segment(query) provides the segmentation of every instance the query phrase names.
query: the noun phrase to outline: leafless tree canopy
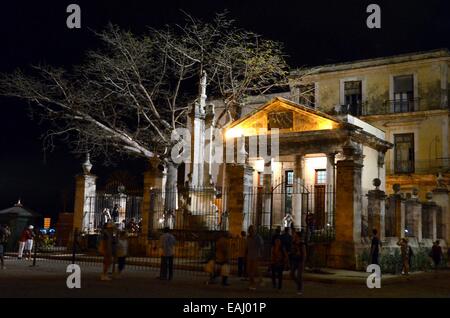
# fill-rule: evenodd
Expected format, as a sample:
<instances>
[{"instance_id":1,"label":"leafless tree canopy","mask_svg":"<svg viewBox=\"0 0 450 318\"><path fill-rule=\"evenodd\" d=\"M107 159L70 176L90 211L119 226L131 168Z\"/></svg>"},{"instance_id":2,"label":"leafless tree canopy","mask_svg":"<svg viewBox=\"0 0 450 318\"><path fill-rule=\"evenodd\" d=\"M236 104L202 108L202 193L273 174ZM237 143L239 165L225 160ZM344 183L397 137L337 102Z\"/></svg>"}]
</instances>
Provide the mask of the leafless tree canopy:
<instances>
[{"instance_id":1,"label":"leafless tree canopy","mask_svg":"<svg viewBox=\"0 0 450 318\"><path fill-rule=\"evenodd\" d=\"M198 96L198 82L203 70L208 73L208 96L223 99L226 107L219 117L226 116L229 121L239 116L240 106L247 96L267 93L276 86L285 86L287 82L287 66L279 43L264 39L253 33L238 28L223 14L218 14L212 23L205 23L187 15L185 24L156 29L150 28L144 35L136 35L112 25L96 35L103 44L101 49L89 52L84 63L70 70L61 69L48 66L33 66L30 70L1 75L0 81L0 93L29 101L35 114L52 123L52 129L47 132L44 140L47 146L52 146L54 137L59 137L72 144L75 151L107 155L113 153L134 154L148 158L157 155L163 157L171 146L170 136L173 129L185 125L189 107Z\"/></svg>"}]
</instances>

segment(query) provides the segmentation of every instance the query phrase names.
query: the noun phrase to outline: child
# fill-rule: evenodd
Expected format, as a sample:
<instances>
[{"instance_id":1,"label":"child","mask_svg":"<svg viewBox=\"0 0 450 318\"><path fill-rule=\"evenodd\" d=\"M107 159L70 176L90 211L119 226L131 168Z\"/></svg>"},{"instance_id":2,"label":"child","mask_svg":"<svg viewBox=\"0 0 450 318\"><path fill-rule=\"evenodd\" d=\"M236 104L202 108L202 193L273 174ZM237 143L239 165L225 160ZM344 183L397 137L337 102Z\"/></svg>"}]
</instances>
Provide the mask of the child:
<instances>
[{"instance_id":1,"label":"child","mask_svg":"<svg viewBox=\"0 0 450 318\"><path fill-rule=\"evenodd\" d=\"M126 261L126 257L128 253L128 244L127 235L126 231L121 231L117 242L117 254L118 270L118 274L120 275L124 269Z\"/></svg>"}]
</instances>

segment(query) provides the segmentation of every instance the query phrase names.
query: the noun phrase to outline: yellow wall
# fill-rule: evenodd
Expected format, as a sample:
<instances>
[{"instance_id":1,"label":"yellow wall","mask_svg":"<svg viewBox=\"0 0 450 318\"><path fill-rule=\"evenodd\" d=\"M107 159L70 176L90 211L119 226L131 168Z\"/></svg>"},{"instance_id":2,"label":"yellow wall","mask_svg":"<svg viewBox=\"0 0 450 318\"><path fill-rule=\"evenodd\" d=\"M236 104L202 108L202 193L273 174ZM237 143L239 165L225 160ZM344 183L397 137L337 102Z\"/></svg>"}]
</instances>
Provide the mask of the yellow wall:
<instances>
[{"instance_id":1,"label":"yellow wall","mask_svg":"<svg viewBox=\"0 0 450 318\"><path fill-rule=\"evenodd\" d=\"M295 86L299 84L316 83L316 109L332 114L334 109L342 103L341 88L341 82L348 80L362 80L362 87L364 110L369 111L368 116L362 116L361 119L386 132L386 141L394 142L393 134L406 133L414 133L415 143L415 173L408 175L394 175L394 148L388 151L385 158L386 176L386 191L391 192L392 183L401 183L403 188L409 190L413 187L418 187L422 197L435 186L435 174L442 164L450 164L450 159L437 161L437 158L450 157L449 152L450 144L449 115L448 108L441 109L441 100L443 92L441 88L441 79L450 64L447 58L432 58L427 59L388 64L389 60L384 65L368 66L356 62L345 70L329 67L335 71L319 73L291 79L291 89L295 96ZM413 74L415 78L415 98L419 98L419 112L396 114L390 114L390 108L387 102L392 99L392 77L400 75L408 75ZM448 83L450 83L450 71L447 71Z\"/></svg>"},{"instance_id":2,"label":"yellow wall","mask_svg":"<svg viewBox=\"0 0 450 318\"><path fill-rule=\"evenodd\" d=\"M418 62L410 62L395 64L366 68L356 69L306 76L301 79L301 83L317 83L316 102L316 106L320 111L328 112L341 103L340 98L340 79L355 78L359 80L363 80L363 92L366 91L363 97L367 102L367 106L369 111L384 107L385 103L392 98L389 93L390 89L390 76L415 74L417 81L417 90L415 98L420 98L420 110L435 109L439 109L441 101L441 67L445 62L438 60L434 61ZM295 79L291 81L292 86L298 83Z\"/></svg>"}]
</instances>

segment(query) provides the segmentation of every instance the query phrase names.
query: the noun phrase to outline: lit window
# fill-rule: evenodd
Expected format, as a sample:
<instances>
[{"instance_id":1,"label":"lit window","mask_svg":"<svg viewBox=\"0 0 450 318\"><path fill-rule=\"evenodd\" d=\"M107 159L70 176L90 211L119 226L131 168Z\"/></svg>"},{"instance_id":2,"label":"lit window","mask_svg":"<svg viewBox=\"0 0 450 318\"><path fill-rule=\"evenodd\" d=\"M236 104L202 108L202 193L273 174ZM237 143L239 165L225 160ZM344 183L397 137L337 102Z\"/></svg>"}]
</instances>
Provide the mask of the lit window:
<instances>
[{"instance_id":1,"label":"lit window","mask_svg":"<svg viewBox=\"0 0 450 318\"><path fill-rule=\"evenodd\" d=\"M324 169L316 169L316 184L325 184L326 182L326 170Z\"/></svg>"}]
</instances>

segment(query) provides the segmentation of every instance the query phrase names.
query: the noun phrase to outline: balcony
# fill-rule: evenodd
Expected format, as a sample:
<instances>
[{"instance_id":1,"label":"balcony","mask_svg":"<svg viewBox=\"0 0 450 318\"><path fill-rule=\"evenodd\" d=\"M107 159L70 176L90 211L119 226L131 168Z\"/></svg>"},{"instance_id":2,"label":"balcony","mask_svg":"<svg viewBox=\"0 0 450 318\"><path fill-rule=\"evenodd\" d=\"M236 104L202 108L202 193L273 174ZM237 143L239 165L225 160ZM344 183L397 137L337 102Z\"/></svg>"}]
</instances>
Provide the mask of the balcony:
<instances>
[{"instance_id":1,"label":"balcony","mask_svg":"<svg viewBox=\"0 0 450 318\"><path fill-rule=\"evenodd\" d=\"M412 160L399 161L395 161L391 166L390 162L386 162L386 170L387 174L435 174L439 172L447 173L450 172L450 158L438 158L434 159L417 160L411 161Z\"/></svg>"},{"instance_id":2,"label":"balcony","mask_svg":"<svg viewBox=\"0 0 450 318\"><path fill-rule=\"evenodd\" d=\"M404 113L420 111L426 109L421 109L420 98L413 98L415 99L395 100L389 100L385 101L382 105L378 105L374 107L373 103L370 108L368 103L363 103L362 108L362 116L377 115L393 114L400 113Z\"/></svg>"}]
</instances>

